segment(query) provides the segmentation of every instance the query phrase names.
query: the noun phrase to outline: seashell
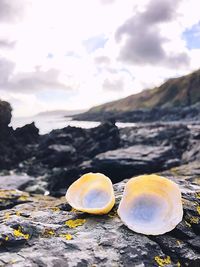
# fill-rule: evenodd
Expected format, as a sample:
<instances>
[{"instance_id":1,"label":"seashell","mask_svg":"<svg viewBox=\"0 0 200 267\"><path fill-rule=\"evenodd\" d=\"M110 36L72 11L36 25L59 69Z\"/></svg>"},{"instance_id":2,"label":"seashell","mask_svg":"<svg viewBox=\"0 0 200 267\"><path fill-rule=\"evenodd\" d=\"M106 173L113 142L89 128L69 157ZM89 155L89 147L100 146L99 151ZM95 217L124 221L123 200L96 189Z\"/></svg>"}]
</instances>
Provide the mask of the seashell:
<instances>
[{"instance_id":1,"label":"seashell","mask_svg":"<svg viewBox=\"0 0 200 267\"><path fill-rule=\"evenodd\" d=\"M158 235L163 234L170 231L174 229L179 222L181 222L183 215L183 210L181 198L181 193L179 188L177 184L173 182L166 178L156 175L143 175L130 179L126 184L122 199L119 206L118 210L118 214L125 225L132 230L136 232L148 235Z\"/></svg>"},{"instance_id":2,"label":"seashell","mask_svg":"<svg viewBox=\"0 0 200 267\"><path fill-rule=\"evenodd\" d=\"M71 206L77 210L93 214L105 214L109 212L113 207L115 203L115 199L114 194L112 183L110 179L104 175L100 173L87 173L74 182L68 189L66 194L66 198L68 202Z\"/></svg>"}]
</instances>

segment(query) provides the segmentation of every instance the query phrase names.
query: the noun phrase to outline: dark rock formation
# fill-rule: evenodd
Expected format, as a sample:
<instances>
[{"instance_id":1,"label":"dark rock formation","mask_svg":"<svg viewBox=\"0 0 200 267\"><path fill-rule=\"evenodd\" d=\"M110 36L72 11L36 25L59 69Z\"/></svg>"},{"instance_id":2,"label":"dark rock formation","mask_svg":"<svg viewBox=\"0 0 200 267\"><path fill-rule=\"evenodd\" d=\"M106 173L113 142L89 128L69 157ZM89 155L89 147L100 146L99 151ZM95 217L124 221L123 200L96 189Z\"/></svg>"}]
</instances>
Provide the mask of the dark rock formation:
<instances>
[{"instance_id":1,"label":"dark rock formation","mask_svg":"<svg viewBox=\"0 0 200 267\"><path fill-rule=\"evenodd\" d=\"M92 161L86 162L81 165L85 172L99 172L103 173L111 178L114 182L118 182L125 178L130 178L135 175L140 174L151 173L159 171L170 168L176 166L180 164L180 160L174 152L173 147L152 146L136 145L125 148L121 148L116 150L110 151L97 155Z\"/></svg>"},{"instance_id":2,"label":"dark rock formation","mask_svg":"<svg viewBox=\"0 0 200 267\"><path fill-rule=\"evenodd\" d=\"M7 127L11 120L11 113L12 109L9 103L5 101L1 101L0 99L0 126L1 128L6 127Z\"/></svg>"},{"instance_id":3,"label":"dark rock formation","mask_svg":"<svg viewBox=\"0 0 200 267\"><path fill-rule=\"evenodd\" d=\"M183 152L187 154L187 146L189 145L190 135L190 129L182 125L161 125L146 125L128 128L120 129L120 142L115 149L103 152L98 153L92 157L83 157L81 161L77 162L77 165L69 165L65 164L64 168L57 167L56 169L52 169L47 175L48 190L54 195L64 194L65 189L80 176L85 173L90 171L93 172L101 172L109 176L115 184L125 178L129 178L134 175L161 171L171 167L180 165L182 162L182 158ZM85 152L80 151L81 155ZM101 127L100 125L97 129Z\"/></svg>"},{"instance_id":4,"label":"dark rock formation","mask_svg":"<svg viewBox=\"0 0 200 267\"><path fill-rule=\"evenodd\" d=\"M54 196L62 195L70 184L83 174L89 171L94 172L100 172L104 173L110 177L114 183L137 174L149 173L160 171L189 162L200 159L199 148L200 148L199 125L190 125L190 127L177 123L171 124L164 123L142 124L130 128L118 129L115 124L115 121L111 120L104 122L99 126L92 129L84 129L73 127L66 127L62 129L54 130L48 134L39 136L39 132L34 123L29 124L15 130L5 124L10 120L9 104L3 104L2 113L6 117L5 112L7 112L7 119L1 119L2 123L0 127L0 170L9 170L16 169L16 171L26 173L31 176L35 177L35 179L30 179L22 188L31 192L43 193L47 190Z\"/></svg>"},{"instance_id":5,"label":"dark rock formation","mask_svg":"<svg viewBox=\"0 0 200 267\"><path fill-rule=\"evenodd\" d=\"M57 168L65 168L72 169L75 167L77 168L83 161L88 160L93 157L100 153L118 148L120 146L120 142L119 129L111 122L106 122L95 128L91 129L84 129L73 127L68 127L58 130L53 130L49 135L42 136L33 159L30 164L26 164L25 170L31 175L39 175L51 172L52 169ZM23 168L24 171L24 165Z\"/></svg>"},{"instance_id":6,"label":"dark rock formation","mask_svg":"<svg viewBox=\"0 0 200 267\"><path fill-rule=\"evenodd\" d=\"M0 266L13 266L17 267L28 266L34 267L41 266L66 266L70 267L74 266L122 266L126 267L135 266L155 267L160 266L187 266L194 267L200 266L200 245L199 241L200 227L200 179L199 181L200 165L199 161L167 171L161 174L175 181L179 184L182 191L184 212L184 217L181 223L172 231L163 235L157 236L147 236L133 232L123 225L116 212L123 190L126 180L115 185L116 204L112 211L107 215L101 216L94 216L75 211L67 204L64 197L59 199L47 196L31 195L27 193L14 190L0 190L0 209L2 210L0 214Z\"/></svg>"},{"instance_id":7,"label":"dark rock formation","mask_svg":"<svg viewBox=\"0 0 200 267\"><path fill-rule=\"evenodd\" d=\"M0 135L0 152L1 150L0 159L0 170L3 169L13 169L18 167L21 162L30 158L31 158L37 146L37 143L39 139L39 133L38 135L39 130L35 127L34 123L33 123L17 129L16 130L15 132L11 127L6 127L0 126L1 130Z\"/></svg>"},{"instance_id":8,"label":"dark rock formation","mask_svg":"<svg viewBox=\"0 0 200 267\"><path fill-rule=\"evenodd\" d=\"M107 111L95 112L91 111L77 115L76 115L72 117L76 120L96 121L100 121L110 119L114 119L119 122L134 122L141 123L141 122L145 123L149 122L149 123L161 121L159 122L170 122L175 121L173 122L182 121L180 122L186 121L184 122L193 121L199 121L200 115L200 105L199 103L192 106L188 107L161 108L157 107L150 109L144 109L146 108L129 111Z\"/></svg>"},{"instance_id":9,"label":"dark rock formation","mask_svg":"<svg viewBox=\"0 0 200 267\"><path fill-rule=\"evenodd\" d=\"M35 155L36 159L50 167L56 167L65 166L76 163L79 163L96 155L103 152L114 149L118 148L120 143L119 131L117 127L113 123L108 121L95 128L91 129L83 129L69 126L60 130L53 130L50 134L45 136L40 143L38 149L38 153Z\"/></svg>"},{"instance_id":10,"label":"dark rock formation","mask_svg":"<svg viewBox=\"0 0 200 267\"><path fill-rule=\"evenodd\" d=\"M34 122L31 123L26 125L22 127L18 128L14 131L14 135L18 142L24 144L30 144L38 142L39 136L39 129L36 127Z\"/></svg>"}]
</instances>

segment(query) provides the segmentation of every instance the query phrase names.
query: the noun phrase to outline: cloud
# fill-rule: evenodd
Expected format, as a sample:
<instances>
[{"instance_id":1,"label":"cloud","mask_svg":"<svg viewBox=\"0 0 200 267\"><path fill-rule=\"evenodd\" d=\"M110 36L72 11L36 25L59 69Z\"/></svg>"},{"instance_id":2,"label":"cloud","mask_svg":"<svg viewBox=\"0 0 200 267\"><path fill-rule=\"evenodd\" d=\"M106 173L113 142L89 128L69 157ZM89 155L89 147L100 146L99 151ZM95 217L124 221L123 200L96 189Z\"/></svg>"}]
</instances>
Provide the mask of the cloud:
<instances>
[{"instance_id":1,"label":"cloud","mask_svg":"<svg viewBox=\"0 0 200 267\"><path fill-rule=\"evenodd\" d=\"M169 41L166 37L162 36L160 32L159 26L164 23L169 22L176 18L177 14L176 9L180 1L178 0L151 0L147 6L145 11L136 13L137 14L130 18L121 26L117 29L115 36L116 41L121 44L122 43L119 54L119 59L122 61L133 64L139 64L143 65L148 64L159 64L168 66L173 67L174 62L176 62L176 66L186 65L189 63L189 59L186 53L181 53L173 55L172 53L168 53L164 50L163 45Z\"/></svg>"},{"instance_id":2,"label":"cloud","mask_svg":"<svg viewBox=\"0 0 200 267\"><path fill-rule=\"evenodd\" d=\"M122 91L124 88L124 84L123 80L120 79L114 80L105 79L102 86L104 90L115 91Z\"/></svg>"},{"instance_id":3,"label":"cloud","mask_svg":"<svg viewBox=\"0 0 200 267\"><path fill-rule=\"evenodd\" d=\"M20 0L15 1L11 0L0 0L0 22L15 22L19 21L24 14L25 5L24 2L26 1ZM28 1L25 2L28 3Z\"/></svg>"},{"instance_id":4,"label":"cloud","mask_svg":"<svg viewBox=\"0 0 200 267\"><path fill-rule=\"evenodd\" d=\"M109 57L105 56L98 56L94 58L94 60L95 64L100 65L109 65L110 63L110 61Z\"/></svg>"},{"instance_id":5,"label":"cloud","mask_svg":"<svg viewBox=\"0 0 200 267\"><path fill-rule=\"evenodd\" d=\"M0 39L0 49L13 49L15 47L16 41L10 41L6 39Z\"/></svg>"},{"instance_id":6,"label":"cloud","mask_svg":"<svg viewBox=\"0 0 200 267\"><path fill-rule=\"evenodd\" d=\"M4 58L0 58L0 90L8 90L11 92L18 92L31 93L42 90L46 89L51 90L72 90L74 89L69 77L66 78L66 81L60 81L60 71L56 69L52 68L47 70L41 70L39 66L33 72L21 72L15 73L15 64L12 62Z\"/></svg>"},{"instance_id":7,"label":"cloud","mask_svg":"<svg viewBox=\"0 0 200 267\"><path fill-rule=\"evenodd\" d=\"M115 2L115 0L101 0L99 1L103 4L111 4Z\"/></svg>"},{"instance_id":8,"label":"cloud","mask_svg":"<svg viewBox=\"0 0 200 267\"><path fill-rule=\"evenodd\" d=\"M8 60L4 58L1 58L0 56L0 89L5 89L7 84L8 84L8 81L14 70L15 66L14 62Z\"/></svg>"},{"instance_id":9,"label":"cloud","mask_svg":"<svg viewBox=\"0 0 200 267\"><path fill-rule=\"evenodd\" d=\"M58 70L54 69L50 69L46 71L42 71L39 69L37 69L33 72L19 73L13 76L9 81L7 85L10 89L14 90L27 91L25 92L47 89L71 89L70 87L59 81L59 77L60 73Z\"/></svg>"}]
</instances>

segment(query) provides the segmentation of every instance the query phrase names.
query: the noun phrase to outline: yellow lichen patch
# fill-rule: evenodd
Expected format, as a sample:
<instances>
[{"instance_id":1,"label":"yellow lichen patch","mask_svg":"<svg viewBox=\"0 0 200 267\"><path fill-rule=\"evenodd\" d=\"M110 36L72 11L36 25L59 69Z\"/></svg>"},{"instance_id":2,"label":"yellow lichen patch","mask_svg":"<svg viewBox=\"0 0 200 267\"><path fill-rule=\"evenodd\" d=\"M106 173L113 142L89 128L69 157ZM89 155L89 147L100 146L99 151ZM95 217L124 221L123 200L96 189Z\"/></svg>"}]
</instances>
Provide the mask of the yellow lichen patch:
<instances>
[{"instance_id":1,"label":"yellow lichen patch","mask_svg":"<svg viewBox=\"0 0 200 267\"><path fill-rule=\"evenodd\" d=\"M50 229L45 229L43 236L46 237L55 236L55 234L54 230Z\"/></svg>"},{"instance_id":2,"label":"yellow lichen patch","mask_svg":"<svg viewBox=\"0 0 200 267\"><path fill-rule=\"evenodd\" d=\"M59 212L61 210L57 207L51 207L51 210L55 212Z\"/></svg>"},{"instance_id":3,"label":"yellow lichen patch","mask_svg":"<svg viewBox=\"0 0 200 267\"><path fill-rule=\"evenodd\" d=\"M87 221L84 219L76 219L74 220L69 220L64 223L70 228L74 228L82 225Z\"/></svg>"},{"instance_id":4,"label":"yellow lichen patch","mask_svg":"<svg viewBox=\"0 0 200 267\"><path fill-rule=\"evenodd\" d=\"M15 237L22 237L26 239L27 241L29 239L30 235L28 234L24 234L22 231L21 227L19 227L19 228L14 230L13 233Z\"/></svg>"},{"instance_id":5,"label":"yellow lichen patch","mask_svg":"<svg viewBox=\"0 0 200 267\"><path fill-rule=\"evenodd\" d=\"M200 192L198 192L195 194L196 198L200 199Z\"/></svg>"},{"instance_id":6,"label":"yellow lichen patch","mask_svg":"<svg viewBox=\"0 0 200 267\"><path fill-rule=\"evenodd\" d=\"M60 234L60 237L64 237L66 240L70 240L73 239L72 235L70 234Z\"/></svg>"},{"instance_id":7,"label":"yellow lichen patch","mask_svg":"<svg viewBox=\"0 0 200 267\"><path fill-rule=\"evenodd\" d=\"M6 212L5 215L4 213L5 219L9 219L10 217L10 213Z\"/></svg>"},{"instance_id":8,"label":"yellow lichen patch","mask_svg":"<svg viewBox=\"0 0 200 267\"><path fill-rule=\"evenodd\" d=\"M185 224L189 227L191 227L191 224L186 221L185 220Z\"/></svg>"},{"instance_id":9,"label":"yellow lichen patch","mask_svg":"<svg viewBox=\"0 0 200 267\"><path fill-rule=\"evenodd\" d=\"M21 214L18 210L16 213L17 216L21 216Z\"/></svg>"},{"instance_id":10,"label":"yellow lichen patch","mask_svg":"<svg viewBox=\"0 0 200 267\"><path fill-rule=\"evenodd\" d=\"M199 222L199 218L197 217L192 216L190 219L190 224L198 224Z\"/></svg>"},{"instance_id":11,"label":"yellow lichen patch","mask_svg":"<svg viewBox=\"0 0 200 267\"><path fill-rule=\"evenodd\" d=\"M15 195L19 193L15 190L0 190L0 198L10 198Z\"/></svg>"},{"instance_id":12,"label":"yellow lichen patch","mask_svg":"<svg viewBox=\"0 0 200 267\"><path fill-rule=\"evenodd\" d=\"M20 196L18 200L23 201L27 201L28 197L29 196L23 195L21 196Z\"/></svg>"},{"instance_id":13,"label":"yellow lichen patch","mask_svg":"<svg viewBox=\"0 0 200 267\"><path fill-rule=\"evenodd\" d=\"M199 204L196 208L199 215L200 215L200 206Z\"/></svg>"},{"instance_id":14,"label":"yellow lichen patch","mask_svg":"<svg viewBox=\"0 0 200 267\"><path fill-rule=\"evenodd\" d=\"M159 266L163 267L164 266L169 265L167 264L171 264L171 259L168 255L166 258L161 258L160 256L156 256L154 259L158 265Z\"/></svg>"},{"instance_id":15,"label":"yellow lichen patch","mask_svg":"<svg viewBox=\"0 0 200 267\"><path fill-rule=\"evenodd\" d=\"M181 242L178 240L176 241L179 246L181 245Z\"/></svg>"},{"instance_id":16,"label":"yellow lichen patch","mask_svg":"<svg viewBox=\"0 0 200 267\"><path fill-rule=\"evenodd\" d=\"M181 267L181 266L180 262L177 262L177 267Z\"/></svg>"},{"instance_id":17,"label":"yellow lichen patch","mask_svg":"<svg viewBox=\"0 0 200 267\"><path fill-rule=\"evenodd\" d=\"M9 239L8 235L7 237L6 235L5 240L8 241Z\"/></svg>"}]
</instances>

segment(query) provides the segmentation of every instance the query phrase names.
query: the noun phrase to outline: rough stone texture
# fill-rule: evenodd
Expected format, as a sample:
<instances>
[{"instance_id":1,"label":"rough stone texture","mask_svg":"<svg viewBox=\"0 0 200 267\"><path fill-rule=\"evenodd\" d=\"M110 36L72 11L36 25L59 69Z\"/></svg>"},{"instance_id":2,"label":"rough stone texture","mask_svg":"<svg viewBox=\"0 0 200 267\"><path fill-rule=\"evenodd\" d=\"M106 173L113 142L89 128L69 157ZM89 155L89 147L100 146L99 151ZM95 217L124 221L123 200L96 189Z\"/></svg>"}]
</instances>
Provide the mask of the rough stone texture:
<instances>
[{"instance_id":1,"label":"rough stone texture","mask_svg":"<svg viewBox=\"0 0 200 267\"><path fill-rule=\"evenodd\" d=\"M85 153L94 146L98 146L99 148L98 134L94 135L97 137L88 145L87 139L84 147L87 148L86 152L79 147L76 141L69 143L72 147L70 157L71 161L69 160L64 161L63 169L57 165L57 167L49 170L49 167L45 174L47 178L48 190L54 195L62 195L67 187L81 175L89 171L96 172L102 172L110 177L115 184L125 178L128 178L134 175L160 171L174 166L178 166L182 164L182 157L183 153L190 153L190 140L199 133L199 129L196 125L195 129L179 124L155 124L151 125L139 125L134 127L119 129L119 136L116 134L108 140L106 137L105 141L112 142L114 141L116 145L109 149L101 142L102 148L97 150L97 153L89 157ZM59 157L62 153L57 151L60 147L56 146L56 150L51 157L54 157L53 163L56 164ZM76 151L79 151L78 157L79 161L76 160L74 166L71 162L75 160L73 156L74 146ZM56 143L62 142L57 134ZM102 131L101 126L96 128L96 132ZM191 162L189 156L184 162ZM63 139L63 143L67 145L68 141ZM37 172L37 165L33 164L34 168ZM110 132L117 132L115 127ZM63 138L65 130L61 130ZM79 140L76 135L73 140ZM96 145L89 145L96 141ZM59 164L62 164L63 160L59 160ZM105 132L104 137L110 134ZM51 156L47 157L46 161ZM192 159L195 160L195 155ZM120 141L115 142L120 139Z\"/></svg>"},{"instance_id":2,"label":"rough stone texture","mask_svg":"<svg viewBox=\"0 0 200 267\"><path fill-rule=\"evenodd\" d=\"M80 266L136 266L140 267L173 266L189 266L194 267L200 266L200 244L199 240L200 228L200 162L195 162L188 165L171 169L161 174L177 182L180 186L183 194L184 216L183 221L172 231L166 234L159 236L147 236L135 233L123 225L116 213L116 210L121 197L126 180L115 185L116 201L116 205L108 215L100 216L95 216L75 211L66 203L64 197L57 199L49 196L33 195L23 192L14 190L12 191L0 190L0 222L0 266L32 267L41 266ZM71 229L69 226L75 226Z\"/></svg>"},{"instance_id":3,"label":"rough stone texture","mask_svg":"<svg viewBox=\"0 0 200 267\"><path fill-rule=\"evenodd\" d=\"M5 101L1 101L0 99L0 127L5 126L3 127L8 126L9 122L10 124L11 118L11 113L12 109L9 103Z\"/></svg>"},{"instance_id":4,"label":"rough stone texture","mask_svg":"<svg viewBox=\"0 0 200 267\"><path fill-rule=\"evenodd\" d=\"M1 127L0 136L0 170L11 169L26 173L35 178L26 183L23 189L32 192L42 193L48 190L52 195L57 196L62 195L67 187L81 175L88 171L100 171L111 177L113 182L118 182L133 175L165 170L165 169L200 159L200 130L199 125L165 124L155 123L157 124L139 125L133 127L122 129L118 129L113 122L109 121L103 123L99 126L92 129L84 129L73 127L67 127L58 130L54 130L47 135L40 136L37 129L33 123L14 130L8 127Z\"/></svg>"},{"instance_id":5,"label":"rough stone texture","mask_svg":"<svg viewBox=\"0 0 200 267\"><path fill-rule=\"evenodd\" d=\"M20 189L24 187L25 185L31 181L33 181L34 178L31 177L26 174L16 174L12 172L9 172L8 175L0 175L0 188L6 189L7 190L16 189Z\"/></svg>"},{"instance_id":6,"label":"rough stone texture","mask_svg":"<svg viewBox=\"0 0 200 267\"><path fill-rule=\"evenodd\" d=\"M15 137L19 143L20 142L22 144L28 144L37 143L35 142L39 141L39 129L36 127L34 122L31 123L26 125L20 128L17 128L14 132Z\"/></svg>"},{"instance_id":7,"label":"rough stone texture","mask_svg":"<svg viewBox=\"0 0 200 267\"><path fill-rule=\"evenodd\" d=\"M0 125L0 152L1 150L0 157L0 170L7 170L17 168L19 167L19 164L25 160L28 160L32 158L34 153L37 149L37 142L39 142L39 133L38 135L39 130L36 128L34 123L32 123L20 128L18 128L14 131L11 127Z\"/></svg>"},{"instance_id":8,"label":"rough stone texture","mask_svg":"<svg viewBox=\"0 0 200 267\"><path fill-rule=\"evenodd\" d=\"M172 147L168 146L158 146L140 145L136 145L126 148L122 148L115 150L99 154L92 160L81 165L85 172L102 172L107 175L115 182L117 181L117 178L119 178L118 182L119 181L125 178L129 178L134 175L141 174L150 173L163 170L172 167L176 166L179 162L177 156Z\"/></svg>"}]
</instances>

